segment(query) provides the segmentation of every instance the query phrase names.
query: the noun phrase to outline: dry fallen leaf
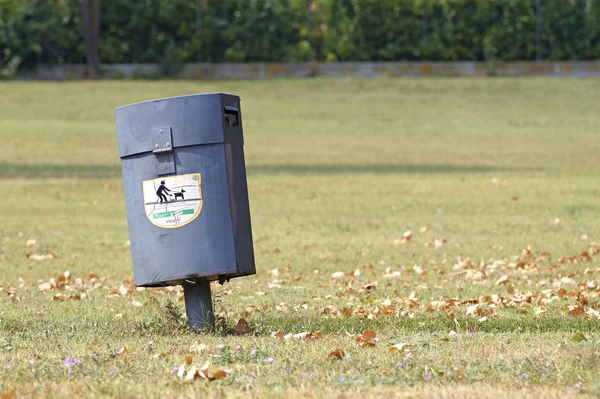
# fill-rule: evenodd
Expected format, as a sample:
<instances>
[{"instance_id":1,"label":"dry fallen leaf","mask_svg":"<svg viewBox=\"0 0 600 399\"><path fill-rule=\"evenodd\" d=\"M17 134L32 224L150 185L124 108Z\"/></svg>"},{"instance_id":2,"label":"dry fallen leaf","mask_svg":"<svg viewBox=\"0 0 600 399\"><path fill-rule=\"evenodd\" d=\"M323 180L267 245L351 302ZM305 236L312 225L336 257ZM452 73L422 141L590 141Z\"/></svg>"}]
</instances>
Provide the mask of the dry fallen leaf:
<instances>
[{"instance_id":1,"label":"dry fallen leaf","mask_svg":"<svg viewBox=\"0 0 600 399\"><path fill-rule=\"evenodd\" d=\"M116 356L120 356L125 363L126 360L129 352L128 349L126 347L122 347L116 354Z\"/></svg>"},{"instance_id":2,"label":"dry fallen leaf","mask_svg":"<svg viewBox=\"0 0 600 399\"><path fill-rule=\"evenodd\" d=\"M190 352L197 353L199 354L200 353L207 350L208 348L209 347L200 340L197 340L190 348Z\"/></svg>"},{"instance_id":3,"label":"dry fallen leaf","mask_svg":"<svg viewBox=\"0 0 600 399\"><path fill-rule=\"evenodd\" d=\"M585 313L585 309L580 305L570 305L568 314L572 316L580 315Z\"/></svg>"},{"instance_id":4,"label":"dry fallen leaf","mask_svg":"<svg viewBox=\"0 0 600 399\"><path fill-rule=\"evenodd\" d=\"M38 245L37 244L37 240L35 239L30 239L26 242L26 246L30 247Z\"/></svg>"},{"instance_id":5,"label":"dry fallen leaf","mask_svg":"<svg viewBox=\"0 0 600 399\"><path fill-rule=\"evenodd\" d=\"M412 345L408 343L401 343L389 346L388 347L388 351L392 352L397 351L402 351L411 347L412 347Z\"/></svg>"},{"instance_id":6,"label":"dry fallen leaf","mask_svg":"<svg viewBox=\"0 0 600 399\"><path fill-rule=\"evenodd\" d=\"M333 357L341 360L345 357L345 353L342 349L338 348L337 348L328 355L328 359Z\"/></svg>"},{"instance_id":7,"label":"dry fallen leaf","mask_svg":"<svg viewBox=\"0 0 600 399\"><path fill-rule=\"evenodd\" d=\"M16 387L15 387L10 390L10 391L0 394L0 399L16 399Z\"/></svg>"},{"instance_id":8,"label":"dry fallen leaf","mask_svg":"<svg viewBox=\"0 0 600 399\"><path fill-rule=\"evenodd\" d=\"M331 274L331 277L335 279L340 279L344 277L345 275L345 273L343 272L335 272Z\"/></svg>"},{"instance_id":9,"label":"dry fallen leaf","mask_svg":"<svg viewBox=\"0 0 600 399\"><path fill-rule=\"evenodd\" d=\"M360 346L361 347L365 348L366 347L374 347L377 340L376 333L374 330L367 330L362 334L364 335L358 336L355 340L355 344Z\"/></svg>"},{"instance_id":10,"label":"dry fallen leaf","mask_svg":"<svg viewBox=\"0 0 600 399\"><path fill-rule=\"evenodd\" d=\"M56 293L53 297L52 299L56 301L63 301L67 298L66 297L65 295L60 293Z\"/></svg>"},{"instance_id":11,"label":"dry fallen leaf","mask_svg":"<svg viewBox=\"0 0 600 399\"><path fill-rule=\"evenodd\" d=\"M53 259L57 258L56 254L52 253L47 253L49 254L31 254L26 257L28 258L36 261L40 261Z\"/></svg>"},{"instance_id":12,"label":"dry fallen leaf","mask_svg":"<svg viewBox=\"0 0 600 399\"><path fill-rule=\"evenodd\" d=\"M504 275L498 279L495 283L495 285L507 284L509 281L509 277L506 275Z\"/></svg>"},{"instance_id":13,"label":"dry fallen leaf","mask_svg":"<svg viewBox=\"0 0 600 399\"><path fill-rule=\"evenodd\" d=\"M185 381L193 381L197 378L198 372L198 370L196 366L192 366L187 373L184 378Z\"/></svg>"},{"instance_id":14,"label":"dry fallen leaf","mask_svg":"<svg viewBox=\"0 0 600 399\"><path fill-rule=\"evenodd\" d=\"M238 321L238 322L235 328L230 330L230 333L234 335L241 335L246 334L249 330L249 326L248 322L244 319L243 318Z\"/></svg>"},{"instance_id":15,"label":"dry fallen leaf","mask_svg":"<svg viewBox=\"0 0 600 399\"><path fill-rule=\"evenodd\" d=\"M193 360L192 356L188 356L186 357L185 358L185 364L187 365L191 365Z\"/></svg>"},{"instance_id":16,"label":"dry fallen leaf","mask_svg":"<svg viewBox=\"0 0 600 399\"><path fill-rule=\"evenodd\" d=\"M215 372L212 377L209 378L210 381L222 379L226 377L227 375L227 373L223 370L219 370Z\"/></svg>"},{"instance_id":17,"label":"dry fallen leaf","mask_svg":"<svg viewBox=\"0 0 600 399\"><path fill-rule=\"evenodd\" d=\"M136 307L140 307L144 305L140 302L136 300L133 300L132 303L132 305Z\"/></svg>"}]
</instances>

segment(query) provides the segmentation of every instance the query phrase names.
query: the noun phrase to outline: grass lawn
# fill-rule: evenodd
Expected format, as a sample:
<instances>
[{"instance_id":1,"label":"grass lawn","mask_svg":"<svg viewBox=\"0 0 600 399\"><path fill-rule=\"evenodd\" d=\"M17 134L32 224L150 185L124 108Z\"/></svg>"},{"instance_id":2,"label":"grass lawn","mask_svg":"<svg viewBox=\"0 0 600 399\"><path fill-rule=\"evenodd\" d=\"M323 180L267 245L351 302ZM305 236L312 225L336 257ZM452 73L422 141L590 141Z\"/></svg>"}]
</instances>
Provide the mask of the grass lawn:
<instances>
[{"instance_id":1,"label":"grass lawn","mask_svg":"<svg viewBox=\"0 0 600 399\"><path fill-rule=\"evenodd\" d=\"M488 79L374 80L325 79L252 82L128 81L46 83L0 82L0 186L3 194L0 218L0 396L14 389L18 397L273 397L290 398L353 397L581 397L600 394L600 112L600 79ZM131 284L132 272L113 108L146 99L215 91L234 92L242 97L249 191L258 274L213 287L219 319L217 332L197 335L187 330L180 288L136 290ZM180 379L177 368L200 367L210 360L209 376L224 370L227 377L209 382ZM227 333L241 317L249 321L250 331L238 336ZM355 338L372 329L378 336L357 346ZM327 355L339 348L346 354L341 360ZM572 340L580 332L587 340Z\"/></svg>"}]
</instances>

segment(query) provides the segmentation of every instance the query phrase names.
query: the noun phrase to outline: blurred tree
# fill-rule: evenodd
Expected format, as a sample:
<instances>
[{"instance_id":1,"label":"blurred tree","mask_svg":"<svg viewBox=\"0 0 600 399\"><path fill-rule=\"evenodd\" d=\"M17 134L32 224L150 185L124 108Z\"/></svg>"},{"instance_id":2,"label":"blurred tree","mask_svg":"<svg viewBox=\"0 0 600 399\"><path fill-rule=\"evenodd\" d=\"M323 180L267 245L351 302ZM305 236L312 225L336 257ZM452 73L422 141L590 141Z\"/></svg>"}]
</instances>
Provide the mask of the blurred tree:
<instances>
[{"instance_id":1,"label":"blurred tree","mask_svg":"<svg viewBox=\"0 0 600 399\"><path fill-rule=\"evenodd\" d=\"M82 24L86 51L86 55L88 66L88 76L93 79L100 77L99 39L100 31L100 10L101 0L80 0L82 17Z\"/></svg>"}]
</instances>

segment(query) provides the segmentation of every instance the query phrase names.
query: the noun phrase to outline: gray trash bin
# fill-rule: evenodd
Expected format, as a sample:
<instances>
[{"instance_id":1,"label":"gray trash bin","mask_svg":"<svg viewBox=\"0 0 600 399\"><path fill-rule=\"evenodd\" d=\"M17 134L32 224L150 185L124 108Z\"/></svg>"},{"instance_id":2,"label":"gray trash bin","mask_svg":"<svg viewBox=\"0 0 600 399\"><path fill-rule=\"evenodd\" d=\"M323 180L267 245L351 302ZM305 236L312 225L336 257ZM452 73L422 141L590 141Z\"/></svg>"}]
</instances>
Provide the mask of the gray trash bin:
<instances>
[{"instance_id":1,"label":"gray trash bin","mask_svg":"<svg viewBox=\"0 0 600 399\"><path fill-rule=\"evenodd\" d=\"M205 327L213 321L209 281L218 279L222 282L231 278L255 273L255 267L245 167L240 99L234 95L216 93L184 96L153 100L123 106L116 109L116 118L135 282L136 286L160 286L183 284L186 301L186 309L192 327ZM203 314L199 314L198 302Z\"/></svg>"}]
</instances>

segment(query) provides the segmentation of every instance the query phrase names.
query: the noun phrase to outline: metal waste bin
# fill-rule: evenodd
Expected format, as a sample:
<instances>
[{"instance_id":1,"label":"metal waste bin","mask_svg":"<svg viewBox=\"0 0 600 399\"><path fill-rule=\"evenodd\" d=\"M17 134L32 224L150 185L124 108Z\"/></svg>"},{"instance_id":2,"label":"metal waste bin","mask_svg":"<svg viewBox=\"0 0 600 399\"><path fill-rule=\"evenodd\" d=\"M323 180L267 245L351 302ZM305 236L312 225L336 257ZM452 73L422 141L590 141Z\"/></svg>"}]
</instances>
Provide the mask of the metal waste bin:
<instances>
[{"instance_id":1,"label":"metal waste bin","mask_svg":"<svg viewBox=\"0 0 600 399\"><path fill-rule=\"evenodd\" d=\"M116 121L122 170L135 283L136 286L150 286L183 285L187 312L190 324L194 328L210 327L214 320L209 281L214 280L222 281L255 273L255 267L243 145L243 135L240 99L235 95L215 93L166 98L126 105L116 109Z\"/></svg>"}]
</instances>

